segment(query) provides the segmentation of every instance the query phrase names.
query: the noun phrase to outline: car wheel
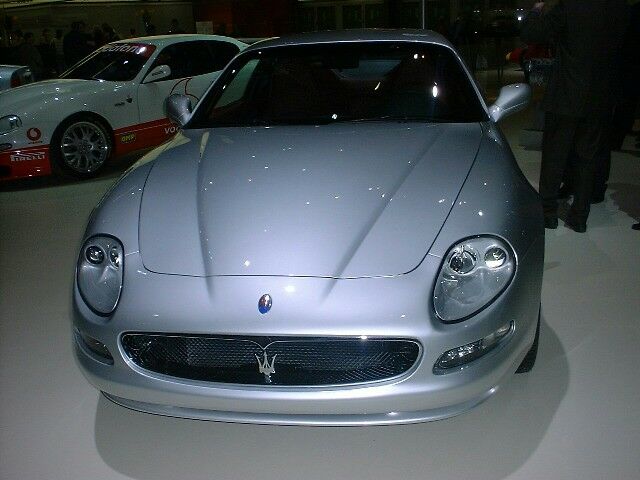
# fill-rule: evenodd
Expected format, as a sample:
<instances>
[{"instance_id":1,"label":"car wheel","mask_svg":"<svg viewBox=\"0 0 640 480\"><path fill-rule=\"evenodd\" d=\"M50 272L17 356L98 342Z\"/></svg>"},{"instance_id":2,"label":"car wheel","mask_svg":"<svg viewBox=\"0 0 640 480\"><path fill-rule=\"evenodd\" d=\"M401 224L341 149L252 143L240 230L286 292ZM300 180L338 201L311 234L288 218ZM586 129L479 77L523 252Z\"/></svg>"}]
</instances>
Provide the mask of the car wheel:
<instances>
[{"instance_id":1,"label":"car wheel","mask_svg":"<svg viewBox=\"0 0 640 480\"><path fill-rule=\"evenodd\" d=\"M105 165L112 153L112 141L107 129L99 120L92 118L77 118L61 125L56 133L52 142L52 155L57 164L67 173L79 178L89 178L95 176Z\"/></svg>"},{"instance_id":2,"label":"car wheel","mask_svg":"<svg viewBox=\"0 0 640 480\"><path fill-rule=\"evenodd\" d=\"M531 371L536 361L538 349L540 328L540 309L539 311L537 326L534 341L530 349L524 358L520 365L516 371L516 373L526 373Z\"/></svg>"}]
</instances>

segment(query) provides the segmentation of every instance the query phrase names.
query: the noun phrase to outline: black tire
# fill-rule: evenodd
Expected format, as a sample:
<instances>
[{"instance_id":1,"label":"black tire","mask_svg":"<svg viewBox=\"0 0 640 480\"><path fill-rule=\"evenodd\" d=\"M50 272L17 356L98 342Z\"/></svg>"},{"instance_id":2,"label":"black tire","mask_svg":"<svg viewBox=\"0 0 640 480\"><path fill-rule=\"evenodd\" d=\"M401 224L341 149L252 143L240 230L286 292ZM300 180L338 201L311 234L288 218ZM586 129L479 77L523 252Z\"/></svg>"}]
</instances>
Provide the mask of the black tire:
<instances>
[{"instance_id":1,"label":"black tire","mask_svg":"<svg viewBox=\"0 0 640 480\"><path fill-rule=\"evenodd\" d=\"M540 310L539 312L536 331L534 341L530 349L526 355L518 368L515 373L526 373L532 370L536 361L538 349L540 328Z\"/></svg>"},{"instance_id":2,"label":"black tire","mask_svg":"<svg viewBox=\"0 0 640 480\"><path fill-rule=\"evenodd\" d=\"M59 173L82 179L93 178L99 174L112 156L113 150L113 144L111 132L101 119L88 114L81 114L68 119L58 126L52 138L50 149L52 159Z\"/></svg>"}]
</instances>

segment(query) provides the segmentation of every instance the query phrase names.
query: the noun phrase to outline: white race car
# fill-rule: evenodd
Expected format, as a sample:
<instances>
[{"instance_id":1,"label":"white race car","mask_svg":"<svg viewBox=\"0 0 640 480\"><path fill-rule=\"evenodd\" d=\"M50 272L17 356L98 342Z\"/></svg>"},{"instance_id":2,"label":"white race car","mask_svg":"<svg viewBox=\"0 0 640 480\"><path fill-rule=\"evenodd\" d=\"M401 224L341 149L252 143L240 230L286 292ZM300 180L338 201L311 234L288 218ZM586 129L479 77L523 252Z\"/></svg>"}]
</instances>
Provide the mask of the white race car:
<instances>
[{"instance_id":1,"label":"white race car","mask_svg":"<svg viewBox=\"0 0 640 480\"><path fill-rule=\"evenodd\" d=\"M107 44L76 64L57 79L37 82L0 93L0 180L51 174L54 163L62 170L81 178L95 175L111 157L158 145L176 133L177 127L165 117L165 99L174 92L191 96L194 105L229 61L248 45L232 38L208 35L168 35L132 39Z\"/></svg>"}]
</instances>

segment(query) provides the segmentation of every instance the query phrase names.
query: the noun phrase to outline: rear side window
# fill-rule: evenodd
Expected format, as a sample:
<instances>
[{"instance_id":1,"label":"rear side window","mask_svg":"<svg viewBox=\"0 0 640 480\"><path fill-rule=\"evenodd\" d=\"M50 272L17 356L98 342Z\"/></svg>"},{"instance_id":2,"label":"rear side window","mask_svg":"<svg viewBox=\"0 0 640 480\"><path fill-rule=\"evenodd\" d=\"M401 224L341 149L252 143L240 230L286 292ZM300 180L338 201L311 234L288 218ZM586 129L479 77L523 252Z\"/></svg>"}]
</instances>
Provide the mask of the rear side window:
<instances>
[{"instance_id":1,"label":"rear side window","mask_svg":"<svg viewBox=\"0 0 640 480\"><path fill-rule=\"evenodd\" d=\"M219 41L207 41L206 43L213 59L210 68L210 72L222 70L237 54L240 50L238 46L230 43Z\"/></svg>"},{"instance_id":2,"label":"rear side window","mask_svg":"<svg viewBox=\"0 0 640 480\"><path fill-rule=\"evenodd\" d=\"M171 76L162 80L172 80L202 75L214 72L222 69L239 50L235 45L229 44L222 42L200 41L194 41L175 44L165 47L157 57L152 68L158 65L168 65L171 69Z\"/></svg>"}]
</instances>

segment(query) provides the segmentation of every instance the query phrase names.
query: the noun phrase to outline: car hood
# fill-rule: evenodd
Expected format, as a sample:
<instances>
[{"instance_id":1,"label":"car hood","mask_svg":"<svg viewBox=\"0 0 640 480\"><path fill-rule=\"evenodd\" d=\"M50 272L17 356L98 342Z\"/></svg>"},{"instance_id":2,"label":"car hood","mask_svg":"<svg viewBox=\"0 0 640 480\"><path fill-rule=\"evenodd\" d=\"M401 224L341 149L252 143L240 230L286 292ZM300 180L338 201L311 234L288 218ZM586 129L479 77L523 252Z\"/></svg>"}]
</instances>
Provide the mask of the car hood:
<instances>
[{"instance_id":1,"label":"car hood","mask_svg":"<svg viewBox=\"0 0 640 480\"><path fill-rule=\"evenodd\" d=\"M272 275L347 278L396 275L412 270L421 262L442 226L457 196L479 148L482 132L480 124L357 123L306 127L226 128L187 131L176 139L176 146L167 150L158 158L146 182L141 205L139 232L140 251L145 267L152 272L196 276L241 275Z\"/></svg>"},{"instance_id":2,"label":"car hood","mask_svg":"<svg viewBox=\"0 0 640 480\"><path fill-rule=\"evenodd\" d=\"M23 109L36 108L40 108L42 103L49 98L54 98L59 96L91 94L95 94L105 90L116 90L124 85L124 83L109 82L96 80L64 79L53 79L33 83L14 88L4 91L0 94L1 114L7 112L17 114L21 113ZM34 99L39 100L34 103Z\"/></svg>"}]
</instances>

